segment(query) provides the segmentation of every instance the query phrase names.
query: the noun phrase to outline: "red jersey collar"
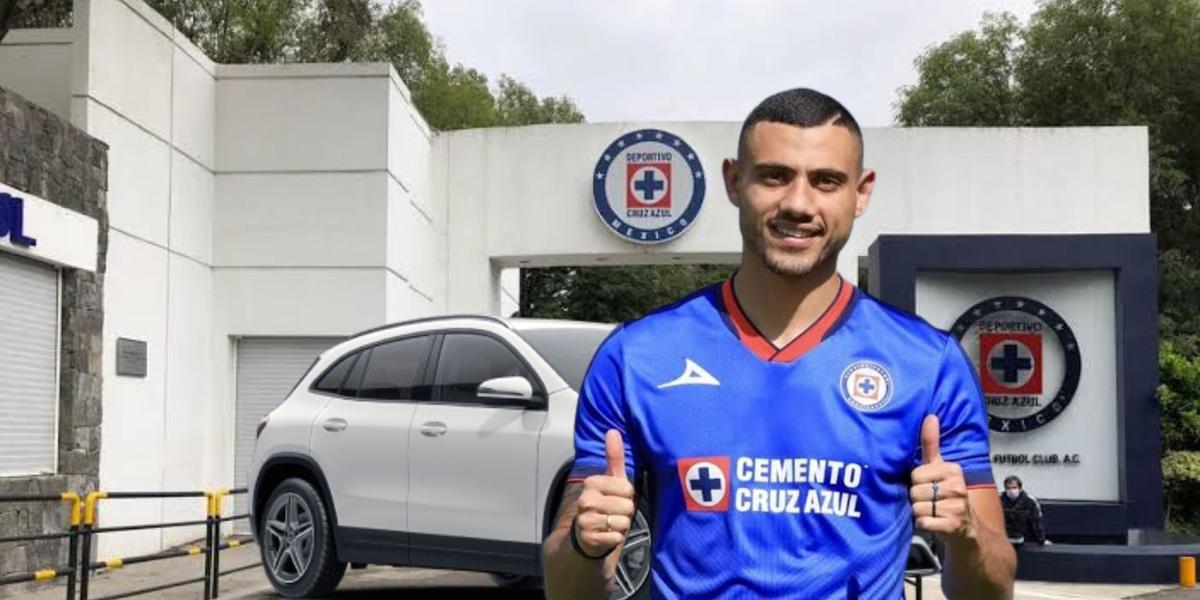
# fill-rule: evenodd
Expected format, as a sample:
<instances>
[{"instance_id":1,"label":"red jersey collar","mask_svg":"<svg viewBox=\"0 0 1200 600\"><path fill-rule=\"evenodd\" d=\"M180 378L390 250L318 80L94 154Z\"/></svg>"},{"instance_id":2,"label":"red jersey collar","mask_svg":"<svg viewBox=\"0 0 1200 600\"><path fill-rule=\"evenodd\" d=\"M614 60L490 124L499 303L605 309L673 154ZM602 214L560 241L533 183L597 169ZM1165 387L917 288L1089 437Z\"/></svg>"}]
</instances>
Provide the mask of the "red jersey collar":
<instances>
[{"instance_id":1,"label":"red jersey collar","mask_svg":"<svg viewBox=\"0 0 1200 600\"><path fill-rule=\"evenodd\" d=\"M803 332L782 347L776 347L774 343L757 329L741 307L734 292L732 276L721 284L721 304L732 330L746 347L761 359L774 362L789 362L798 358L813 348L834 331L843 321L854 296L855 288L839 275L839 287L834 299L821 316Z\"/></svg>"}]
</instances>

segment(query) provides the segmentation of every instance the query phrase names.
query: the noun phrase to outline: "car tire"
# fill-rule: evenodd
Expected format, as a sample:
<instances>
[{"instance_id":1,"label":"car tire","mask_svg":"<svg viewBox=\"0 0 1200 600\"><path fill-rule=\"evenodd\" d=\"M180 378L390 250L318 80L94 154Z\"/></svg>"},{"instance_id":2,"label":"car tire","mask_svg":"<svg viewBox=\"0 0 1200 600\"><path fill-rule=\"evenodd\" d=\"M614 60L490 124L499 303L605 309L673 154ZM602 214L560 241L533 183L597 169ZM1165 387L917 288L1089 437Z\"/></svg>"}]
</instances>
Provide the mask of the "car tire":
<instances>
[{"instance_id":1,"label":"car tire","mask_svg":"<svg viewBox=\"0 0 1200 600\"><path fill-rule=\"evenodd\" d=\"M650 594L650 580L649 575L651 556L651 538L652 524L650 520L650 505L646 497L642 495L639 499L634 521L634 528L631 534L637 536L640 541L638 546L623 548L621 560L627 574L632 571L637 574L630 578L640 580L633 582L636 586L631 595L617 587L608 597L608 600L647 600ZM508 574L491 574L493 580L498 586L513 589L541 589L543 585L542 578L526 577Z\"/></svg>"},{"instance_id":2,"label":"car tire","mask_svg":"<svg viewBox=\"0 0 1200 600\"><path fill-rule=\"evenodd\" d=\"M318 491L308 481L298 478L289 478L272 490L260 519L259 544L263 567L269 581L278 594L291 598L306 598L323 596L333 591L342 580L347 564L337 560L328 511Z\"/></svg>"},{"instance_id":3,"label":"car tire","mask_svg":"<svg viewBox=\"0 0 1200 600\"><path fill-rule=\"evenodd\" d=\"M639 495L633 526L622 552L618 569L625 573L627 582L632 579L633 591L630 595L619 586L608 596L608 600L647 600L650 595L650 586L651 545L651 534L653 527L650 517L650 504L646 495ZM629 539L637 539L637 545L631 547Z\"/></svg>"}]
</instances>

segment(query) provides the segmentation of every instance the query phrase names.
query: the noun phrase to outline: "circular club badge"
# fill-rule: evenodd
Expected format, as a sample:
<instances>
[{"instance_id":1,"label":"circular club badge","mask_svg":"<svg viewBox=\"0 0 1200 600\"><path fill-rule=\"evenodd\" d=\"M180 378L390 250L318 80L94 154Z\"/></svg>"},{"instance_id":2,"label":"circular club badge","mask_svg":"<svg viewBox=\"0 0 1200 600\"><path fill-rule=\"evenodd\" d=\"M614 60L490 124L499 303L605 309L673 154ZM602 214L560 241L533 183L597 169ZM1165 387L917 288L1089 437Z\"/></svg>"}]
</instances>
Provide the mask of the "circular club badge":
<instances>
[{"instance_id":1,"label":"circular club badge","mask_svg":"<svg viewBox=\"0 0 1200 600\"><path fill-rule=\"evenodd\" d=\"M882 408L887 405L891 398L893 386L892 379L887 370L877 363L870 361L860 361L849 365L844 370L841 377L841 385L843 398L851 405L862 411L874 411Z\"/></svg>"},{"instance_id":2,"label":"circular club badge","mask_svg":"<svg viewBox=\"0 0 1200 600\"><path fill-rule=\"evenodd\" d=\"M628 241L643 244L660 244L676 238L689 228L696 218L702 205L706 187L705 177L699 157L689 145L676 135L656 129L643 129L624 134L605 149L598 161L593 173L593 199L596 213L607 228Z\"/></svg>"},{"instance_id":3,"label":"circular club badge","mask_svg":"<svg viewBox=\"0 0 1200 600\"><path fill-rule=\"evenodd\" d=\"M999 432L1018 433L1037 429L1059 416L1071 402L1078 386L1081 370L1080 350L1072 330L1061 316L1043 303L1025 297L1001 296L979 302L961 315L951 329L976 367L989 415L989 429Z\"/></svg>"}]
</instances>

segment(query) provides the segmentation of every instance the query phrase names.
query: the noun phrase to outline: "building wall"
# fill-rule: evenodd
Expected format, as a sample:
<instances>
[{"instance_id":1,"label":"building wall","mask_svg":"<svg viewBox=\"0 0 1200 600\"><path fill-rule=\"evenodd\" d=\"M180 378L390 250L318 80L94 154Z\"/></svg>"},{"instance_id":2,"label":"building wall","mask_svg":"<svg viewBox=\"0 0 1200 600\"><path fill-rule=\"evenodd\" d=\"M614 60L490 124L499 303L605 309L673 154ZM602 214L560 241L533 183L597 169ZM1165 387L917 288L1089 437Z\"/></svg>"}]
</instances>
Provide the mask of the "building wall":
<instances>
[{"instance_id":1,"label":"building wall","mask_svg":"<svg viewBox=\"0 0 1200 600\"><path fill-rule=\"evenodd\" d=\"M345 335L386 322L440 311L440 272L427 261L436 248L440 210L429 201L427 166L431 132L408 100L408 92L388 64L350 65L221 65L218 69L217 180L214 260L221 329L232 335ZM292 306L291 314L277 311L280 302Z\"/></svg>"},{"instance_id":2,"label":"building wall","mask_svg":"<svg viewBox=\"0 0 1200 600\"><path fill-rule=\"evenodd\" d=\"M721 161L735 153L740 123L674 123L559 125L447 132L436 140L434 152L443 168L434 168L434 187L444 195L451 225L448 239L449 311L499 313L500 296L493 271L503 267L636 263L736 261L741 245L735 208L729 203L721 179ZM878 171L875 192L866 214L856 222L854 232L839 262L840 273L856 281L858 262L877 235L887 233L1086 233L1149 231L1147 132L1143 126L1051 129L899 128L865 130L865 165ZM597 218L592 204L591 175L603 149L624 132L651 126L682 136L699 153L708 182L703 209L693 226L674 242L652 247L630 244L609 231Z\"/></svg>"},{"instance_id":3,"label":"building wall","mask_svg":"<svg viewBox=\"0 0 1200 600\"><path fill-rule=\"evenodd\" d=\"M0 86L0 182L97 221L89 230L97 237L89 246L96 249L95 270L60 267L59 418L57 473L40 477L0 477L0 495L54 495L71 490L82 495L97 488L101 450L102 332L104 320L103 298L105 283L107 149L104 143L71 126L64 118ZM70 522L66 503L0 504L0 530L5 537L65 531ZM0 555L0 573L26 572L67 563L67 545L59 539L6 545ZM25 586L0 587L0 595L21 593Z\"/></svg>"},{"instance_id":4,"label":"building wall","mask_svg":"<svg viewBox=\"0 0 1200 600\"><path fill-rule=\"evenodd\" d=\"M69 119L70 113L71 50L74 37L72 29L16 29L9 32L0 43L0 79L7 90L16 94L64 119Z\"/></svg>"},{"instance_id":5,"label":"building wall","mask_svg":"<svg viewBox=\"0 0 1200 600\"><path fill-rule=\"evenodd\" d=\"M102 301L109 315L103 334L104 447L99 462L100 481L107 490L193 490L232 484L236 340L241 336L345 335L386 322L444 311L444 274L433 261L442 250L444 213L429 194L428 169L432 133L411 104L409 92L389 65L216 65L140 0L77 0L72 30L15 31L0 49L0 82L19 88L111 146L109 288ZM200 500L140 500L102 503L100 515L105 525L197 518ZM148 552L201 537L199 527L101 535L98 556ZM119 336L148 342L148 375L142 379L115 376L115 342Z\"/></svg>"},{"instance_id":6,"label":"building wall","mask_svg":"<svg viewBox=\"0 0 1200 600\"><path fill-rule=\"evenodd\" d=\"M213 317L212 218L214 183L215 65L159 15L138 1L94 0L76 2L70 103L73 122L111 145L109 289L103 300L108 314L104 336L104 444L99 475L105 489L133 491L213 488L227 479L225 463L200 451L221 435L229 407L213 400L214 378L220 376L210 346ZM204 511L202 499L104 501L100 515L106 525L200 518ZM99 536L99 556L148 552L203 536L202 528L126 532ZM117 337L139 339L148 343L148 374L144 378L115 375L115 346Z\"/></svg>"}]
</instances>

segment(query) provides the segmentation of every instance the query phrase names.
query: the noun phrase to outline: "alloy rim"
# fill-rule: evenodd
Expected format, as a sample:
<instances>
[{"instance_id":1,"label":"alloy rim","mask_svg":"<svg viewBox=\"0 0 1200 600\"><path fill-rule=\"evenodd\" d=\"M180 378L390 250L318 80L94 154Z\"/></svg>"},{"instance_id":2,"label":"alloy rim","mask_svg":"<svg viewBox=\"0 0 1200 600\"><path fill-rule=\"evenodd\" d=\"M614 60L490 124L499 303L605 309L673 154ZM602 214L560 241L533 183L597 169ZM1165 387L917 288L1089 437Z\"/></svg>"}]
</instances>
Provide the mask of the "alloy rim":
<instances>
[{"instance_id":1,"label":"alloy rim","mask_svg":"<svg viewBox=\"0 0 1200 600\"><path fill-rule=\"evenodd\" d=\"M645 583L649 575L651 562L651 535L648 523L641 510L637 510L635 517L618 561L615 574L615 587L609 596L609 600L625 600L633 596Z\"/></svg>"},{"instance_id":2,"label":"alloy rim","mask_svg":"<svg viewBox=\"0 0 1200 600\"><path fill-rule=\"evenodd\" d=\"M304 576L311 561L315 546L314 541L314 526L311 509L304 499L294 492L287 492L276 499L266 513L265 533L266 551L268 566L275 578L283 584L292 584Z\"/></svg>"}]
</instances>

